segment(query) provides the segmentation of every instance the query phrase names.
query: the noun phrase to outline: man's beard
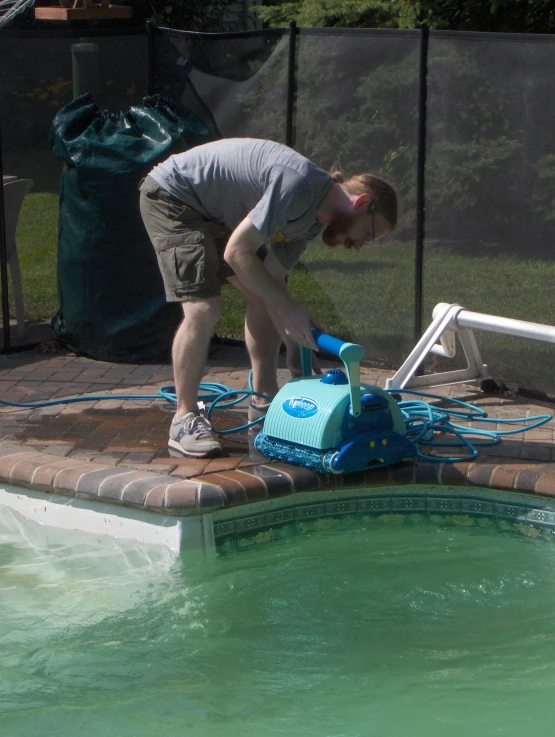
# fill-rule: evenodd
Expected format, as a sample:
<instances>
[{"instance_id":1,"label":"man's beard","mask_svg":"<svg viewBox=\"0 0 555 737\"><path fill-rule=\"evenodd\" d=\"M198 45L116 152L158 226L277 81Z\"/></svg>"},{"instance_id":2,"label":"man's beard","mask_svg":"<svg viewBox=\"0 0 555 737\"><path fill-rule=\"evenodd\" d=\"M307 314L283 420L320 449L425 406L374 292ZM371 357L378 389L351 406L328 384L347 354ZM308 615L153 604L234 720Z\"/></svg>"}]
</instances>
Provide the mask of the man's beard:
<instances>
[{"instance_id":1,"label":"man's beard","mask_svg":"<svg viewBox=\"0 0 555 737\"><path fill-rule=\"evenodd\" d=\"M344 245L346 236L350 229L356 223L356 215L346 213L342 213L335 216L324 229L321 237L325 244L331 247L335 247L339 245Z\"/></svg>"}]
</instances>

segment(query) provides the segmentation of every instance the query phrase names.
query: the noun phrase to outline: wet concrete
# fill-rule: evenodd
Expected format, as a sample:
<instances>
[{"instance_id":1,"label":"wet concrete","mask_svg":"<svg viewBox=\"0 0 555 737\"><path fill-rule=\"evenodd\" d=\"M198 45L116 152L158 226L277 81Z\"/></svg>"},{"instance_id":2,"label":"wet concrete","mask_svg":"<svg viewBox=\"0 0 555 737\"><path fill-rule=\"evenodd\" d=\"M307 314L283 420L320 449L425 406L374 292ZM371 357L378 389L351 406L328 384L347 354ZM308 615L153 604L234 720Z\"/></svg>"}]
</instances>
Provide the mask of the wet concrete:
<instances>
[{"instance_id":1,"label":"wet concrete","mask_svg":"<svg viewBox=\"0 0 555 737\"><path fill-rule=\"evenodd\" d=\"M95 407L67 415L61 410L57 415L38 416L34 413L28 417L21 417L14 438L23 445L38 443L66 443L73 446L73 451L88 451L92 453L131 452L149 453L154 458L169 458L167 446L168 432L173 412L172 404L165 407L127 408L104 409ZM223 448L222 457L244 456L252 451L252 434L246 430L219 436ZM247 422L246 412L215 410L211 415L212 425L219 432L239 427Z\"/></svg>"}]
</instances>

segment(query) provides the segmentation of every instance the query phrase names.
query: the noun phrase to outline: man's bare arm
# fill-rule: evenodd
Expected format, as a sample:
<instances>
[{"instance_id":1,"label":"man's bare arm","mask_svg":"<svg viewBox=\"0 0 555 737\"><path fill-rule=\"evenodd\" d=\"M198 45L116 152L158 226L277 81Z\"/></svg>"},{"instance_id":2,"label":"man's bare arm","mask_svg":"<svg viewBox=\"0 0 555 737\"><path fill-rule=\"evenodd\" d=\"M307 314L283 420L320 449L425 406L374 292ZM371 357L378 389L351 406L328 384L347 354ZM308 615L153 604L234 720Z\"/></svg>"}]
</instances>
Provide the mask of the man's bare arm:
<instances>
[{"instance_id":1,"label":"man's bare arm","mask_svg":"<svg viewBox=\"0 0 555 737\"><path fill-rule=\"evenodd\" d=\"M237 227L233 232L229 240L224 253L224 258L246 287L259 297L266 304L268 309L281 321L285 334L301 345L317 350L311 330L311 321L309 313L292 299L286 289L269 275L255 252L264 244L264 238L247 217Z\"/></svg>"}]
</instances>

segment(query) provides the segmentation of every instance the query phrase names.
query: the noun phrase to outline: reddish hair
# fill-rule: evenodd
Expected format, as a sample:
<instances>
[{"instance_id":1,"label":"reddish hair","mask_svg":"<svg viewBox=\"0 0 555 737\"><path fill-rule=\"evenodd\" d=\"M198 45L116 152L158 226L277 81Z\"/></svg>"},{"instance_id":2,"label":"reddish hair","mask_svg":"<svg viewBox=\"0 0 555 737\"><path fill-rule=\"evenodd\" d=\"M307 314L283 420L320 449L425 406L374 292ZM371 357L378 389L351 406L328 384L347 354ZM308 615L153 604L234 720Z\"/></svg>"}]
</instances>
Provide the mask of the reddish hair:
<instances>
[{"instance_id":1,"label":"reddish hair","mask_svg":"<svg viewBox=\"0 0 555 737\"><path fill-rule=\"evenodd\" d=\"M344 175L341 171L337 170L330 173L330 175L333 181L343 186L348 193L353 195L370 194L372 199L372 208L375 212L379 212L387 221L391 225L391 229L395 228L397 221L397 198L395 190L384 180L370 173L364 173L353 176L346 180Z\"/></svg>"}]
</instances>

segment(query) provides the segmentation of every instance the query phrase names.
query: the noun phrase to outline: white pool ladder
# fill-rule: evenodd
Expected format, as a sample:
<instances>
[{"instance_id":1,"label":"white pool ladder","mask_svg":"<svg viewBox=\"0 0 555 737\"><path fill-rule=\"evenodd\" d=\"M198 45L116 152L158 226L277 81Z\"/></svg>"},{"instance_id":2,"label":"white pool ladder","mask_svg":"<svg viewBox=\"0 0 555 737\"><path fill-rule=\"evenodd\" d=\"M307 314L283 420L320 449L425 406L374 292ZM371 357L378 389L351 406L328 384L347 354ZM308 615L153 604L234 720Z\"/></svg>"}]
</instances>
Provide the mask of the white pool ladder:
<instances>
[{"instance_id":1,"label":"white pool ladder","mask_svg":"<svg viewBox=\"0 0 555 737\"><path fill-rule=\"evenodd\" d=\"M434 309L432 323L395 375L386 381L386 389L397 389L435 386L476 381L484 382L490 378L487 365L482 362L474 332L476 330L535 340L555 344L555 326L546 325L469 311L457 304L438 303ZM414 376L427 354L432 353L452 359L456 353L456 338L457 334L469 365L464 369Z\"/></svg>"}]
</instances>

